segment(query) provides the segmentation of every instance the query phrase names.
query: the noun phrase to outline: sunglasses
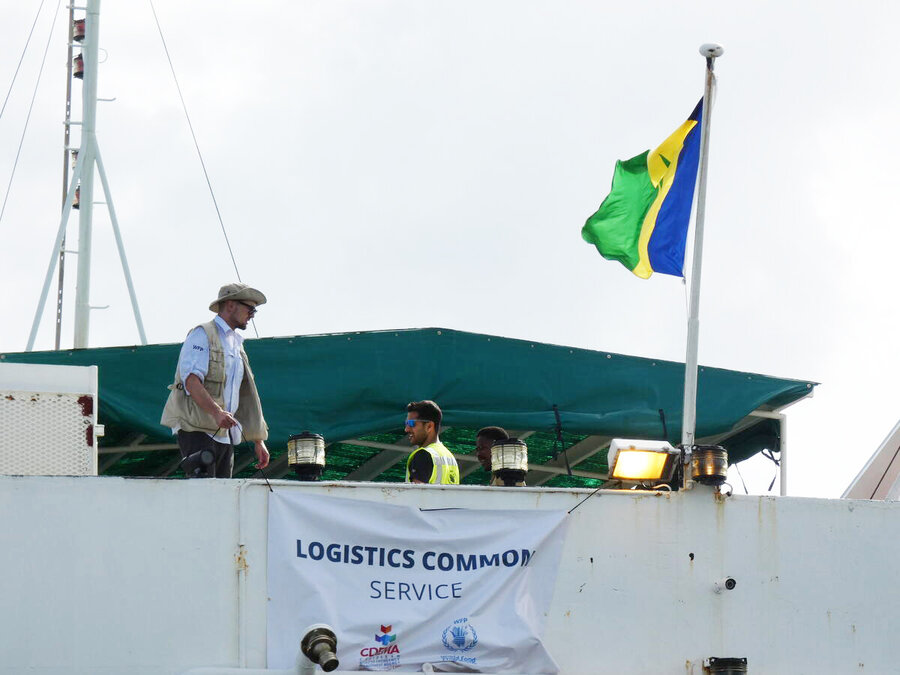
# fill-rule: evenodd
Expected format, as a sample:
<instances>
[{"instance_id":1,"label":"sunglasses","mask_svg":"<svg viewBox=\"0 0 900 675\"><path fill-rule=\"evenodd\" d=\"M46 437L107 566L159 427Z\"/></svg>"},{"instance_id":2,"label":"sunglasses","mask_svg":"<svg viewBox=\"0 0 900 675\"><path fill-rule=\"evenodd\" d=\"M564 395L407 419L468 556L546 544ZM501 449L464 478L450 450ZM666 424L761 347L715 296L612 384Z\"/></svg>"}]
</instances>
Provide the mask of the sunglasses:
<instances>
[{"instance_id":1,"label":"sunglasses","mask_svg":"<svg viewBox=\"0 0 900 675\"><path fill-rule=\"evenodd\" d=\"M253 305L240 301L235 301L239 303L238 304L242 305L248 309L249 316L254 316L257 312L257 308Z\"/></svg>"},{"instance_id":2,"label":"sunglasses","mask_svg":"<svg viewBox=\"0 0 900 675\"><path fill-rule=\"evenodd\" d=\"M416 423L420 422L425 423L430 422L430 420L414 419L406 419L405 422L405 427L410 428L415 427Z\"/></svg>"}]
</instances>

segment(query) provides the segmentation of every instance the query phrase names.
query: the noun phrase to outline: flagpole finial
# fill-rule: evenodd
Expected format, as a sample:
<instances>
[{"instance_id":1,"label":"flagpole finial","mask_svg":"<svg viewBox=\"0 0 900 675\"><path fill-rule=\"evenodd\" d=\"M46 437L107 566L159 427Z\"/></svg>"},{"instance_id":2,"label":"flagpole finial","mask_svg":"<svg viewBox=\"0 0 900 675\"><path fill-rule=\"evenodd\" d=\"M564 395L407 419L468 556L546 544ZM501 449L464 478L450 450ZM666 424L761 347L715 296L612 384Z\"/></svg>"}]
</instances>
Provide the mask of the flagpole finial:
<instances>
[{"instance_id":1,"label":"flagpole finial","mask_svg":"<svg viewBox=\"0 0 900 675\"><path fill-rule=\"evenodd\" d=\"M699 47L699 53L704 57L708 59L715 58L722 56L724 52L724 48L720 45L716 43L705 43Z\"/></svg>"}]
</instances>

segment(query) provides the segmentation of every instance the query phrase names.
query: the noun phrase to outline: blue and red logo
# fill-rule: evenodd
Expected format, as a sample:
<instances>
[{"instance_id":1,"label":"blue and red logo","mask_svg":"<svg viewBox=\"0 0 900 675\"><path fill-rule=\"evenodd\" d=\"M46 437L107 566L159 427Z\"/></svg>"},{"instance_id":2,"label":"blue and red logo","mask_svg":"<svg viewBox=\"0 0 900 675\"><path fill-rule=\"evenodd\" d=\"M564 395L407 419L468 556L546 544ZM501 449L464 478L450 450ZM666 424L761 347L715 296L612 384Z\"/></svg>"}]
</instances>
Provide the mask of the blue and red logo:
<instances>
[{"instance_id":1,"label":"blue and red logo","mask_svg":"<svg viewBox=\"0 0 900 675\"><path fill-rule=\"evenodd\" d=\"M392 625L380 625L380 634L376 633L373 640L380 645L379 647L365 647L360 651L360 655L364 657L370 657L399 654L399 648L395 641L397 637L395 633L391 633Z\"/></svg>"},{"instance_id":2,"label":"blue and red logo","mask_svg":"<svg viewBox=\"0 0 900 675\"><path fill-rule=\"evenodd\" d=\"M381 628L381 635L375 634L375 641L385 646L396 640L396 634L390 634L392 627L391 625L386 626L382 625Z\"/></svg>"}]
</instances>

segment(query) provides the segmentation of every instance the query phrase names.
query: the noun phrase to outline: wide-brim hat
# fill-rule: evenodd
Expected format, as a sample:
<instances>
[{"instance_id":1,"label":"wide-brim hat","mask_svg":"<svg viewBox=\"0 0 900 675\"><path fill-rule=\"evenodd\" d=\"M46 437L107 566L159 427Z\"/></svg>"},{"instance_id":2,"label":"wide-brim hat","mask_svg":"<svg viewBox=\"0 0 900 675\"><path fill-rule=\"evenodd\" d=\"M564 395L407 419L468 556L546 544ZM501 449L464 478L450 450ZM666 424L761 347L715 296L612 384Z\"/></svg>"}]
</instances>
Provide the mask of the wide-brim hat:
<instances>
[{"instance_id":1,"label":"wide-brim hat","mask_svg":"<svg viewBox=\"0 0 900 675\"><path fill-rule=\"evenodd\" d=\"M218 308L220 303L227 300L241 301L241 300L254 302L257 307L268 302L264 294L258 290L242 283L231 283L221 287L217 299L212 302L209 306L209 310L213 312L218 312Z\"/></svg>"}]
</instances>

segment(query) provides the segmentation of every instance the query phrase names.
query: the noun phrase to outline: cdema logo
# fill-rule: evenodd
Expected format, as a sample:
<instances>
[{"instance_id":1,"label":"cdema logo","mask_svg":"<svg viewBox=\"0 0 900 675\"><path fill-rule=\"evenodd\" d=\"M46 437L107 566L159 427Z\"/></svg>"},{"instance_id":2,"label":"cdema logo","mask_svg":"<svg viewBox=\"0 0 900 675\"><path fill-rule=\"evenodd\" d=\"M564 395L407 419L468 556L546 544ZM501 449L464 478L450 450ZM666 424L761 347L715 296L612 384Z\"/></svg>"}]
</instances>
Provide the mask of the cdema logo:
<instances>
[{"instance_id":1,"label":"cdema logo","mask_svg":"<svg viewBox=\"0 0 900 675\"><path fill-rule=\"evenodd\" d=\"M477 633L472 625L468 623L468 618L456 619L453 624L444 629L442 636L442 640L445 647L452 652L467 652L476 646L478 642Z\"/></svg>"},{"instance_id":2,"label":"cdema logo","mask_svg":"<svg viewBox=\"0 0 900 675\"><path fill-rule=\"evenodd\" d=\"M381 625L380 633L374 634L374 641L380 645L379 647L364 647L360 652L360 656L370 660L373 657L378 657L382 659L388 658L389 655L398 655L400 651L396 641L397 637L395 633L391 633L392 625ZM393 659L399 658L392 656Z\"/></svg>"}]
</instances>

